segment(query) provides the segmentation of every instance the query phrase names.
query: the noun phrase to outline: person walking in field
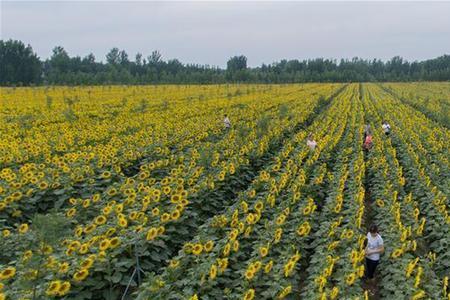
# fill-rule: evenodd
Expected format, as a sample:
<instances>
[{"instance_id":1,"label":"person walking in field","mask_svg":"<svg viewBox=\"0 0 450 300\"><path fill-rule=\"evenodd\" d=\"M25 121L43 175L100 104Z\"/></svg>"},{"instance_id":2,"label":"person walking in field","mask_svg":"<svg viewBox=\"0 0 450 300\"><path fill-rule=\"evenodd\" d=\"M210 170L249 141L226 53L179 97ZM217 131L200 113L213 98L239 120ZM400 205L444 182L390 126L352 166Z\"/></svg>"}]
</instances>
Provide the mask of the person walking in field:
<instances>
[{"instance_id":1,"label":"person walking in field","mask_svg":"<svg viewBox=\"0 0 450 300\"><path fill-rule=\"evenodd\" d=\"M370 130L365 134L365 138L363 146L364 150L369 151L372 147L373 144L372 139L372 135L370 131Z\"/></svg>"},{"instance_id":2,"label":"person walking in field","mask_svg":"<svg viewBox=\"0 0 450 300\"><path fill-rule=\"evenodd\" d=\"M366 124L365 123L363 132L364 136L363 139L363 143L365 142L367 134L369 133L371 128L370 129L370 124Z\"/></svg>"},{"instance_id":3,"label":"person walking in field","mask_svg":"<svg viewBox=\"0 0 450 300\"><path fill-rule=\"evenodd\" d=\"M389 124L385 119L382 124L382 128L385 135L388 136L389 136L391 128Z\"/></svg>"},{"instance_id":4,"label":"person walking in field","mask_svg":"<svg viewBox=\"0 0 450 300\"><path fill-rule=\"evenodd\" d=\"M229 129L231 128L231 124L230 120L227 115L226 113L224 116L224 121L223 121L225 129Z\"/></svg>"},{"instance_id":5,"label":"person walking in field","mask_svg":"<svg viewBox=\"0 0 450 300\"><path fill-rule=\"evenodd\" d=\"M382 238L378 231L377 225L371 225L367 234L367 244L365 249L366 267L366 278L373 279L375 272L380 260L380 256L384 251L384 243Z\"/></svg>"},{"instance_id":6,"label":"person walking in field","mask_svg":"<svg viewBox=\"0 0 450 300\"><path fill-rule=\"evenodd\" d=\"M314 140L313 135L314 134L310 133L307 138L307 145L311 151L314 151L317 145L317 142Z\"/></svg>"}]
</instances>

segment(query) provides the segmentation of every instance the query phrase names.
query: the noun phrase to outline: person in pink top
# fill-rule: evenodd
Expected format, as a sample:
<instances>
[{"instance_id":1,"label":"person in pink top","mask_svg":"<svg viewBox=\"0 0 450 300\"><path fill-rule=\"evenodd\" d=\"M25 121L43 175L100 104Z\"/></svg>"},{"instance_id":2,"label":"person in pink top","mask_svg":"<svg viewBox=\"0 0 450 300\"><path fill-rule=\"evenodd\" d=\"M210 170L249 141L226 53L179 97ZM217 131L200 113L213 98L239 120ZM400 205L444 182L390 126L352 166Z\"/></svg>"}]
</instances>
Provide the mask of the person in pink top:
<instances>
[{"instance_id":1,"label":"person in pink top","mask_svg":"<svg viewBox=\"0 0 450 300\"><path fill-rule=\"evenodd\" d=\"M371 149L373 143L372 140L372 135L369 130L366 135L365 138L363 146L363 148L367 151Z\"/></svg>"}]
</instances>

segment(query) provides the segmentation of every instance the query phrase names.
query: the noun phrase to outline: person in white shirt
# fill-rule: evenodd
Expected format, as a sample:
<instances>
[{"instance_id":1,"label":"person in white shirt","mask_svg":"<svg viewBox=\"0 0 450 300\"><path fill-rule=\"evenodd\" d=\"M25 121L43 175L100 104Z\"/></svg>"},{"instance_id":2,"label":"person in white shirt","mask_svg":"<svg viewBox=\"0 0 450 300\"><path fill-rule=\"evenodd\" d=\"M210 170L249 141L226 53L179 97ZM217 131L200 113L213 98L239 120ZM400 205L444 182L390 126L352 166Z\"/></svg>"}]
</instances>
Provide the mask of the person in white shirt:
<instances>
[{"instance_id":1,"label":"person in white shirt","mask_svg":"<svg viewBox=\"0 0 450 300\"><path fill-rule=\"evenodd\" d=\"M313 135L311 132L308 136L307 141L307 146L311 149L309 150L314 151L317 145L316 141L313 139Z\"/></svg>"},{"instance_id":2,"label":"person in white shirt","mask_svg":"<svg viewBox=\"0 0 450 300\"><path fill-rule=\"evenodd\" d=\"M367 235L367 245L365 249L366 263L366 276L369 280L374 278L374 274L379 263L380 258L380 254L384 253L384 244L383 240L381 236L378 232L378 227L374 224L370 226L369 231Z\"/></svg>"},{"instance_id":3,"label":"person in white shirt","mask_svg":"<svg viewBox=\"0 0 450 300\"><path fill-rule=\"evenodd\" d=\"M387 121L383 121L382 128L386 136L388 136L390 134L390 130L391 128L389 124L388 125Z\"/></svg>"},{"instance_id":4,"label":"person in white shirt","mask_svg":"<svg viewBox=\"0 0 450 300\"><path fill-rule=\"evenodd\" d=\"M224 121L224 126L226 129L230 129L231 127L231 123L227 115L225 113L224 118L224 119L223 123Z\"/></svg>"}]
</instances>

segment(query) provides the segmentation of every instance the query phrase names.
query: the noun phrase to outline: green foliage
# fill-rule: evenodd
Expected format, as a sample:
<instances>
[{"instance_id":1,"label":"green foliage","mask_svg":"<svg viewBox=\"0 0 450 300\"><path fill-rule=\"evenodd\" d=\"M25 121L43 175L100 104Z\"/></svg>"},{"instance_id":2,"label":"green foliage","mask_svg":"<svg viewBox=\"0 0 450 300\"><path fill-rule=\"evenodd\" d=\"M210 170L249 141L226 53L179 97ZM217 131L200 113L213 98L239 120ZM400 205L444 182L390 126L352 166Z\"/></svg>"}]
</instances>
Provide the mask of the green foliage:
<instances>
[{"instance_id":1,"label":"green foliage","mask_svg":"<svg viewBox=\"0 0 450 300\"><path fill-rule=\"evenodd\" d=\"M54 48L51 58L41 62L30 46L26 47L21 41L0 41L0 64L2 68L0 75L0 85L61 84L76 85L123 84L173 83L220 83L231 82L276 83L305 82L353 82L376 81L446 81L450 79L450 54L420 62L409 62L397 56L385 62L376 59L368 60L357 58L350 60L341 59L338 64L336 60L320 58L300 61L296 59L290 60L282 60L268 65L264 64L255 68L248 68L246 56L235 56L229 59L225 70L207 65L196 65L184 64L176 59L164 61L160 52L154 50L146 59L142 59L142 54L138 54L134 61L130 61L126 52L117 48L111 49L106 56L106 63L96 62L94 54L90 54L83 58L79 57L70 57L63 47L59 46Z\"/></svg>"},{"instance_id":2,"label":"green foliage","mask_svg":"<svg viewBox=\"0 0 450 300\"><path fill-rule=\"evenodd\" d=\"M257 135L258 137L262 137L269 128L271 120L269 115L263 115L258 121L256 125Z\"/></svg>"},{"instance_id":3,"label":"green foliage","mask_svg":"<svg viewBox=\"0 0 450 300\"><path fill-rule=\"evenodd\" d=\"M20 127L25 129L29 129L32 128L33 124L32 123L34 119L34 116L31 114L24 114L26 115L22 115L18 118L18 122Z\"/></svg>"},{"instance_id":4,"label":"green foliage","mask_svg":"<svg viewBox=\"0 0 450 300\"><path fill-rule=\"evenodd\" d=\"M214 159L214 153L212 149L204 147L206 148L200 150L200 152L199 165L207 169L210 167Z\"/></svg>"},{"instance_id":5,"label":"green foliage","mask_svg":"<svg viewBox=\"0 0 450 300\"><path fill-rule=\"evenodd\" d=\"M52 249L58 248L63 238L68 235L71 227L68 219L61 213L52 212L44 215L40 214L35 215L32 220L30 230L20 242L25 249L31 251L31 256L27 259L22 259L23 268L30 270L35 270L34 276L27 278L18 278L14 284L17 289L27 291L32 291L32 299L42 299L43 295L42 283L44 282L48 272L46 266L49 257L53 251Z\"/></svg>"},{"instance_id":6,"label":"green foliage","mask_svg":"<svg viewBox=\"0 0 450 300\"><path fill-rule=\"evenodd\" d=\"M52 107L53 102L53 98L51 96L47 95L46 100L46 106L49 111Z\"/></svg>"},{"instance_id":7,"label":"green foliage","mask_svg":"<svg viewBox=\"0 0 450 300\"><path fill-rule=\"evenodd\" d=\"M77 120L78 118L75 113L73 109L70 107L69 107L63 111L64 118L71 123Z\"/></svg>"},{"instance_id":8,"label":"green foliage","mask_svg":"<svg viewBox=\"0 0 450 300\"><path fill-rule=\"evenodd\" d=\"M26 46L21 41L13 40L4 41L0 39L0 64L1 68L0 77L0 85L27 85L39 83L41 82L41 78L42 64L30 45Z\"/></svg>"},{"instance_id":9,"label":"green foliage","mask_svg":"<svg viewBox=\"0 0 450 300\"><path fill-rule=\"evenodd\" d=\"M283 104L279 106L279 112L278 114L281 119L282 119L288 116L289 110L289 109L288 105L284 104Z\"/></svg>"}]
</instances>

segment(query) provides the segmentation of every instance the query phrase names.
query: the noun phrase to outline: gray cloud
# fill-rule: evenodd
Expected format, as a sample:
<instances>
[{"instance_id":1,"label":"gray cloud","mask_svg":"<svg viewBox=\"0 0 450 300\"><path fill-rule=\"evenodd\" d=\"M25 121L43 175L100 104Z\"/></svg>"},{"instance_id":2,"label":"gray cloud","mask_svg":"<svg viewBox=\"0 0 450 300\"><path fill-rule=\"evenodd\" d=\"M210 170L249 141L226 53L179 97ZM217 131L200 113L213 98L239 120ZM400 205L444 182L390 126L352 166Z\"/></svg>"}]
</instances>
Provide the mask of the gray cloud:
<instances>
[{"instance_id":1,"label":"gray cloud","mask_svg":"<svg viewBox=\"0 0 450 300\"><path fill-rule=\"evenodd\" d=\"M285 58L303 59L320 57L333 58L348 58L355 57L388 59L398 54L410 60L418 60L435 57L450 52L450 2L265 2L77 2L55 1L9 2L1 1L1 39L18 39L31 44L40 57L45 58L51 55L51 48L60 44L72 55L86 55L92 51L99 60L103 60L108 50L115 46L126 50L132 58L137 51L147 55L154 49L160 50L165 58L177 58L184 62L224 66L231 55L246 54L251 66L272 62Z\"/></svg>"}]
</instances>

